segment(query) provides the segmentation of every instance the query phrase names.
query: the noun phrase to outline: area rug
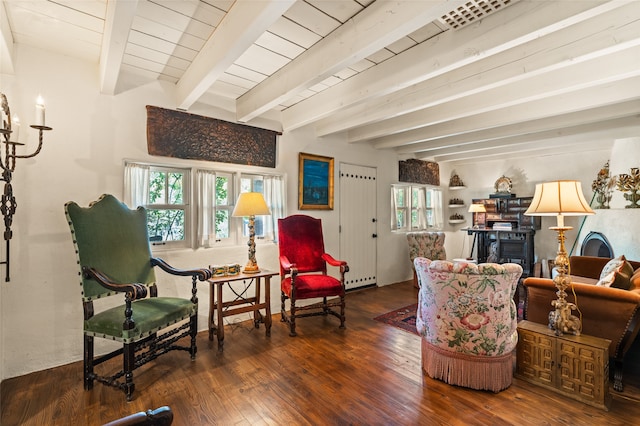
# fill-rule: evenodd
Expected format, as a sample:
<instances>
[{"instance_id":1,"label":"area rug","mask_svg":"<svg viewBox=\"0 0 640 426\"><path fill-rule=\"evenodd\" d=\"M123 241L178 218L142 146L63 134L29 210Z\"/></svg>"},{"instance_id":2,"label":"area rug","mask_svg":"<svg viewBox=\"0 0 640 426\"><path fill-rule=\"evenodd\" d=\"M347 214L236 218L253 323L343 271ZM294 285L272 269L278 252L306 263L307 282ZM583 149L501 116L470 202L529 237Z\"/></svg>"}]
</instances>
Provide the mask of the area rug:
<instances>
[{"instance_id":1,"label":"area rug","mask_svg":"<svg viewBox=\"0 0 640 426\"><path fill-rule=\"evenodd\" d=\"M398 309L392 311L376 317L373 319L418 335L416 328L416 317L417 303L414 304Z\"/></svg>"}]
</instances>

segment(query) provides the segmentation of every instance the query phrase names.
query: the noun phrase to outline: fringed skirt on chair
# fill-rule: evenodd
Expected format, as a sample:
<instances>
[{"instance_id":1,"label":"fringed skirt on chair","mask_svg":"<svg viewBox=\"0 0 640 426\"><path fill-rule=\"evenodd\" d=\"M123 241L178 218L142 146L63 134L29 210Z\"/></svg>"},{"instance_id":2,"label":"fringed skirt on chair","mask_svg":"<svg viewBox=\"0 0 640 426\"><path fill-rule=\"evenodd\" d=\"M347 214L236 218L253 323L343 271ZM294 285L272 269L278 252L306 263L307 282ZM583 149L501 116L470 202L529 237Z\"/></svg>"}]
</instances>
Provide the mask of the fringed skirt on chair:
<instances>
[{"instance_id":1,"label":"fringed skirt on chair","mask_svg":"<svg viewBox=\"0 0 640 426\"><path fill-rule=\"evenodd\" d=\"M423 337L421 346L422 352L422 368L431 377L449 384L480 390L488 390L496 393L507 388L511 385L513 376L513 360L511 352L500 356L486 356L470 355L446 350L435 346L429 343Z\"/></svg>"}]
</instances>

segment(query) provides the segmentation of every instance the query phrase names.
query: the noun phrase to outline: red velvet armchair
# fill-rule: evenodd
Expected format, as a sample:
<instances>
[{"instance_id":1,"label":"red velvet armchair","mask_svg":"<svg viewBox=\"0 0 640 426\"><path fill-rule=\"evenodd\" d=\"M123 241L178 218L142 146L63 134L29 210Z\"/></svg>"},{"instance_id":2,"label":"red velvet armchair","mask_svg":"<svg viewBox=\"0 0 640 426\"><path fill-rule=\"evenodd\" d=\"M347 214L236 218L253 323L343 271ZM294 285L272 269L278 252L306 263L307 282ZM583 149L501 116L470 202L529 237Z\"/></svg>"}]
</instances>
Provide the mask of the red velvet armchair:
<instances>
[{"instance_id":1,"label":"red velvet armchair","mask_svg":"<svg viewBox=\"0 0 640 426\"><path fill-rule=\"evenodd\" d=\"M345 328L345 282L344 275L349 269L346 262L335 259L324 251L324 245L321 220L305 215L294 215L278 220L280 273L281 279L281 321L290 324L290 336L296 336L296 318L330 314L340 319L340 328ZM307 299L322 298L322 303L303 306L296 306L297 300ZM340 268L340 280L327 274L327 263L332 266ZM288 315L285 309L285 302L289 298L291 307ZM340 311L332 309L339 307Z\"/></svg>"}]
</instances>

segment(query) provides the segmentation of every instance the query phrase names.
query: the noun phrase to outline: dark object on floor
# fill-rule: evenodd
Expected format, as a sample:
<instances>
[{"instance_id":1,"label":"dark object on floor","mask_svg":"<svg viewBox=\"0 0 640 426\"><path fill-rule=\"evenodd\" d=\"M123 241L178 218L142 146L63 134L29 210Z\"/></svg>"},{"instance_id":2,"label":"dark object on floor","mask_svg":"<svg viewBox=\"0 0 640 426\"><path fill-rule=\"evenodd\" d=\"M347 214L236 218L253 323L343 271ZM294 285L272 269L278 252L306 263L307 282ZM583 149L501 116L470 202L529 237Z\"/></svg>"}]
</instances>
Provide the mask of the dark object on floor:
<instances>
[{"instance_id":1,"label":"dark object on floor","mask_svg":"<svg viewBox=\"0 0 640 426\"><path fill-rule=\"evenodd\" d=\"M105 424L104 426L168 426L172 424L173 420L173 413L170 407L164 406L153 410L148 410L145 412L139 412Z\"/></svg>"}]
</instances>

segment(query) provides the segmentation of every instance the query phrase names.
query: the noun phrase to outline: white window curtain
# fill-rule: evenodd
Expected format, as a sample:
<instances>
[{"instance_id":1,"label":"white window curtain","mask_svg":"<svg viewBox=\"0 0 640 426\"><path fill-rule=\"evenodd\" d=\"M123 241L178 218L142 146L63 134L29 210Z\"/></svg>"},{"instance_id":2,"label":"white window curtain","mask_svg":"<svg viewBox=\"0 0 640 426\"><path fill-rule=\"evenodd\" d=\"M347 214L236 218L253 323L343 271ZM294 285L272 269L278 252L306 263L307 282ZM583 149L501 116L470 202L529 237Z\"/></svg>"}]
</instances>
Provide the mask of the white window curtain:
<instances>
[{"instance_id":1,"label":"white window curtain","mask_svg":"<svg viewBox=\"0 0 640 426\"><path fill-rule=\"evenodd\" d=\"M150 166L136 163L130 163L126 162L124 168L125 168L124 179L124 202L131 208L136 208L139 206L147 204L148 200L149 192Z\"/></svg>"},{"instance_id":2,"label":"white window curtain","mask_svg":"<svg viewBox=\"0 0 640 426\"><path fill-rule=\"evenodd\" d=\"M422 230L428 228L426 213L426 187L421 187L417 189L417 196L418 194L417 201L418 205L417 206L417 216L418 220L417 227Z\"/></svg>"},{"instance_id":3,"label":"white window curtain","mask_svg":"<svg viewBox=\"0 0 640 426\"><path fill-rule=\"evenodd\" d=\"M205 170L198 170L197 173L197 228L197 237L198 245L202 247L211 247L215 244L216 236L215 207L216 199L216 172Z\"/></svg>"},{"instance_id":4,"label":"white window curtain","mask_svg":"<svg viewBox=\"0 0 640 426\"><path fill-rule=\"evenodd\" d=\"M443 216L444 216L443 210L442 191L440 190L434 190L432 194L433 204L433 214L434 222L433 226L438 229L443 229L444 225L444 220Z\"/></svg>"},{"instance_id":5,"label":"white window curtain","mask_svg":"<svg viewBox=\"0 0 640 426\"><path fill-rule=\"evenodd\" d=\"M286 206L284 176L264 176L264 198L271 212L271 216L265 217L264 223L265 227L264 232L266 239L272 239L273 241L277 241L277 220L285 217L285 206Z\"/></svg>"},{"instance_id":6,"label":"white window curtain","mask_svg":"<svg viewBox=\"0 0 640 426\"><path fill-rule=\"evenodd\" d=\"M397 192L401 189L396 186L392 186L391 191L391 230L393 231L398 230L398 224L397 213L398 209L397 202Z\"/></svg>"}]
</instances>

